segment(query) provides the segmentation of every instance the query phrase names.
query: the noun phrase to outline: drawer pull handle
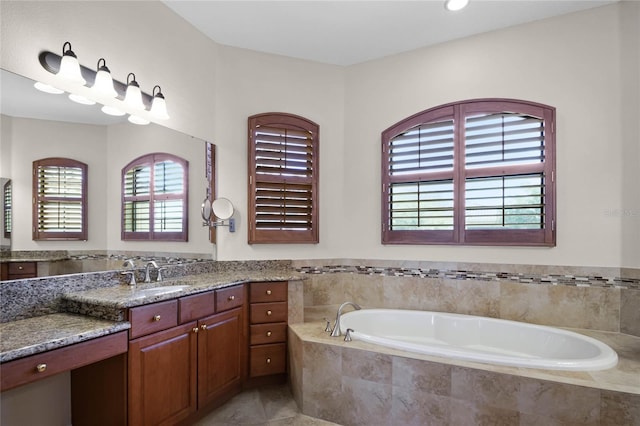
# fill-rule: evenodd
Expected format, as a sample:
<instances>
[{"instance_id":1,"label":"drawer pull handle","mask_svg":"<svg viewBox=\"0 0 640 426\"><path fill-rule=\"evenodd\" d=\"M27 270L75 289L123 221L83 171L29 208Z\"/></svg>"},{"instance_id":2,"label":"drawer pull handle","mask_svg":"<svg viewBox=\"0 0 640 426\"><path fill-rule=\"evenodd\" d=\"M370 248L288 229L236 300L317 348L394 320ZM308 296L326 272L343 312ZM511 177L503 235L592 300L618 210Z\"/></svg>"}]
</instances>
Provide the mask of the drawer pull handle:
<instances>
[{"instance_id":1,"label":"drawer pull handle","mask_svg":"<svg viewBox=\"0 0 640 426\"><path fill-rule=\"evenodd\" d=\"M191 330L195 333L198 333L199 329L198 327L195 327Z\"/></svg>"},{"instance_id":2,"label":"drawer pull handle","mask_svg":"<svg viewBox=\"0 0 640 426\"><path fill-rule=\"evenodd\" d=\"M46 371L47 367L47 364L43 363L39 364L36 367L37 372L41 373Z\"/></svg>"},{"instance_id":3,"label":"drawer pull handle","mask_svg":"<svg viewBox=\"0 0 640 426\"><path fill-rule=\"evenodd\" d=\"M19 266L18 268L19 270L23 270L23 266Z\"/></svg>"},{"instance_id":4,"label":"drawer pull handle","mask_svg":"<svg viewBox=\"0 0 640 426\"><path fill-rule=\"evenodd\" d=\"M235 298L235 296L233 295L229 296L228 299L229 301L233 301Z\"/></svg>"},{"instance_id":5,"label":"drawer pull handle","mask_svg":"<svg viewBox=\"0 0 640 426\"><path fill-rule=\"evenodd\" d=\"M266 294L269 295L273 294L272 293L272 291L270 290L266 290Z\"/></svg>"},{"instance_id":6,"label":"drawer pull handle","mask_svg":"<svg viewBox=\"0 0 640 426\"><path fill-rule=\"evenodd\" d=\"M271 331L267 331L266 335L267 337L271 337L272 333Z\"/></svg>"},{"instance_id":7,"label":"drawer pull handle","mask_svg":"<svg viewBox=\"0 0 640 426\"><path fill-rule=\"evenodd\" d=\"M271 362L271 358L267 358L266 361L267 364L270 364Z\"/></svg>"},{"instance_id":8,"label":"drawer pull handle","mask_svg":"<svg viewBox=\"0 0 640 426\"><path fill-rule=\"evenodd\" d=\"M266 314L267 316L271 316L272 315L272 311L271 310L267 310Z\"/></svg>"},{"instance_id":9,"label":"drawer pull handle","mask_svg":"<svg viewBox=\"0 0 640 426\"><path fill-rule=\"evenodd\" d=\"M153 321L157 321L156 322L161 320L161 315L154 315L153 317Z\"/></svg>"},{"instance_id":10,"label":"drawer pull handle","mask_svg":"<svg viewBox=\"0 0 640 426\"><path fill-rule=\"evenodd\" d=\"M199 327L203 330L207 330L207 326L208 328L207 324L203 324Z\"/></svg>"}]
</instances>

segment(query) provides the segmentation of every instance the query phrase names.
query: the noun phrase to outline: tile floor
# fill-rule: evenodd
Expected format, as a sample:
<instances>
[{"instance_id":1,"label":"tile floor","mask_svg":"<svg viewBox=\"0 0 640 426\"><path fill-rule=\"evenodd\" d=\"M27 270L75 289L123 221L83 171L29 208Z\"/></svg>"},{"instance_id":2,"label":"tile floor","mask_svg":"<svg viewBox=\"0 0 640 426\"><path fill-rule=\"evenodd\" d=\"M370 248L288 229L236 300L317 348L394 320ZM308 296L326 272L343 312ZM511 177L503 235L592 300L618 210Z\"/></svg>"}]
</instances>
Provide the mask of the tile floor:
<instances>
[{"instance_id":1,"label":"tile floor","mask_svg":"<svg viewBox=\"0 0 640 426\"><path fill-rule=\"evenodd\" d=\"M301 414L293 398L288 385L276 385L245 391L232 399L195 424L195 426L331 426L336 424Z\"/></svg>"}]
</instances>

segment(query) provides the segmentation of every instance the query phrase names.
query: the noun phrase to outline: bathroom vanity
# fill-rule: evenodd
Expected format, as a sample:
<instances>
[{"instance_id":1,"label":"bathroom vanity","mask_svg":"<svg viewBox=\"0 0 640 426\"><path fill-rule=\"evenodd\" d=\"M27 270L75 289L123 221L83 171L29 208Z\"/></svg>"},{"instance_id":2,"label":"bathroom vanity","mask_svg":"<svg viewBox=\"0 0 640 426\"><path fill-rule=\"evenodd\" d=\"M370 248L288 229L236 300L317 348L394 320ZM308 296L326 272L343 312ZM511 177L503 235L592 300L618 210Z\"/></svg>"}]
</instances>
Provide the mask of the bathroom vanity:
<instances>
[{"instance_id":1,"label":"bathroom vanity","mask_svg":"<svg viewBox=\"0 0 640 426\"><path fill-rule=\"evenodd\" d=\"M73 425L125 425L189 424L246 388L286 380L287 362L286 340L288 317L287 293L289 280L300 280L298 274L291 271L260 271L250 273L204 274L131 288L123 285L70 293L63 295L66 312L42 316L0 324L3 336L1 374L3 391L65 371L71 371L71 404ZM20 343L19 336L27 334L28 329L43 329L43 334L31 340L41 340L39 348L35 341ZM163 284L160 292L147 290Z\"/></svg>"}]
</instances>

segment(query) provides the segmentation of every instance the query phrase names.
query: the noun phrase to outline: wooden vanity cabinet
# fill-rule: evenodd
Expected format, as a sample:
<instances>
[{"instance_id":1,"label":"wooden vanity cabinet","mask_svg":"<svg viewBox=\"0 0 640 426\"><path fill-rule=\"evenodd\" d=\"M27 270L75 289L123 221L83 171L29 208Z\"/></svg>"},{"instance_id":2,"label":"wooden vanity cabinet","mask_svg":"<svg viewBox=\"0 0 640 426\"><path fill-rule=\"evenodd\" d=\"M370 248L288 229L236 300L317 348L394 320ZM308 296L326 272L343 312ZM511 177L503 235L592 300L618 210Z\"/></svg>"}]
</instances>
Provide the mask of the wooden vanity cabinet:
<instances>
[{"instance_id":1,"label":"wooden vanity cabinet","mask_svg":"<svg viewBox=\"0 0 640 426\"><path fill-rule=\"evenodd\" d=\"M32 278L37 277L37 262L29 261L31 262L12 262L2 263L1 266L0 280L11 280Z\"/></svg>"},{"instance_id":2,"label":"wooden vanity cabinet","mask_svg":"<svg viewBox=\"0 0 640 426\"><path fill-rule=\"evenodd\" d=\"M232 287L130 309L129 314L132 339L129 343L129 425L173 425L197 416L199 410L213 406L228 399L240 391L245 374L246 346L244 303L245 285Z\"/></svg>"},{"instance_id":3,"label":"wooden vanity cabinet","mask_svg":"<svg viewBox=\"0 0 640 426\"><path fill-rule=\"evenodd\" d=\"M287 281L277 282L251 283L249 292L250 310L249 375L249 385L282 381L286 376L288 301L288 285Z\"/></svg>"}]
</instances>

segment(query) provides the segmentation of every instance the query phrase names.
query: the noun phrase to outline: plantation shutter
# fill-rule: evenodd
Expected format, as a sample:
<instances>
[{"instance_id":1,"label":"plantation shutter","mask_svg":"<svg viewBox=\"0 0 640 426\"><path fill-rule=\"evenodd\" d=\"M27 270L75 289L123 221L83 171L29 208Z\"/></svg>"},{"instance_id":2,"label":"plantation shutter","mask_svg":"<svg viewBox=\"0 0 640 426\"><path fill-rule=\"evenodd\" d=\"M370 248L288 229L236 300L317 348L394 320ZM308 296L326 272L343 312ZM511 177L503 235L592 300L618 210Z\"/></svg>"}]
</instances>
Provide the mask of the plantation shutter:
<instances>
[{"instance_id":1,"label":"plantation shutter","mask_svg":"<svg viewBox=\"0 0 640 426\"><path fill-rule=\"evenodd\" d=\"M263 114L249 118L249 146L250 193L249 243L318 243L317 209L318 153L318 126L304 118L288 114Z\"/></svg>"},{"instance_id":2,"label":"plantation shutter","mask_svg":"<svg viewBox=\"0 0 640 426\"><path fill-rule=\"evenodd\" d=\"M11 238L12 224L12 185L11 181L7 181L3 188L3 225L4 238Z\"/></svg>"},{"instance_id":3,"label":"plantation shutter","mask_svg":"<svg viewBox=\"0 0 640 426\"><path fill-rule=\"evenodd\" d=\"M34 186L34 209L33 240L63 239L68 240L87 240L86 210L86 192L87 184L86 180L87 165L74 160L58 158L50 158L33 162Z\"/></svg>"},{"instance_id":4,"label":"plantation shutter","mask_svg":"<svg viewBox=\"0 0 640 426\"><path fill-rule=\"evenodd\" d=\"M525 101L480 99L445 105L421 112L399 122L382 133L383 152L382 165L383 200L382 205L382 243L413 244L430 243L504 245L555 245L555 136L554 132L555 110L551 107Z\"/></svg>"},{"instance_id":5,"label":"plantation shutter","mask_svg":"<svg viewBox=\"0 0 640 426\"><path fill-rule=\"evenodd\" d=\"M156 240L187 241L187 170L188 164L185 160L168 154L156 153L141 157L133 161L123 169L123 225L122 238L126 240Z\"/></svg>"}]
</instances>

